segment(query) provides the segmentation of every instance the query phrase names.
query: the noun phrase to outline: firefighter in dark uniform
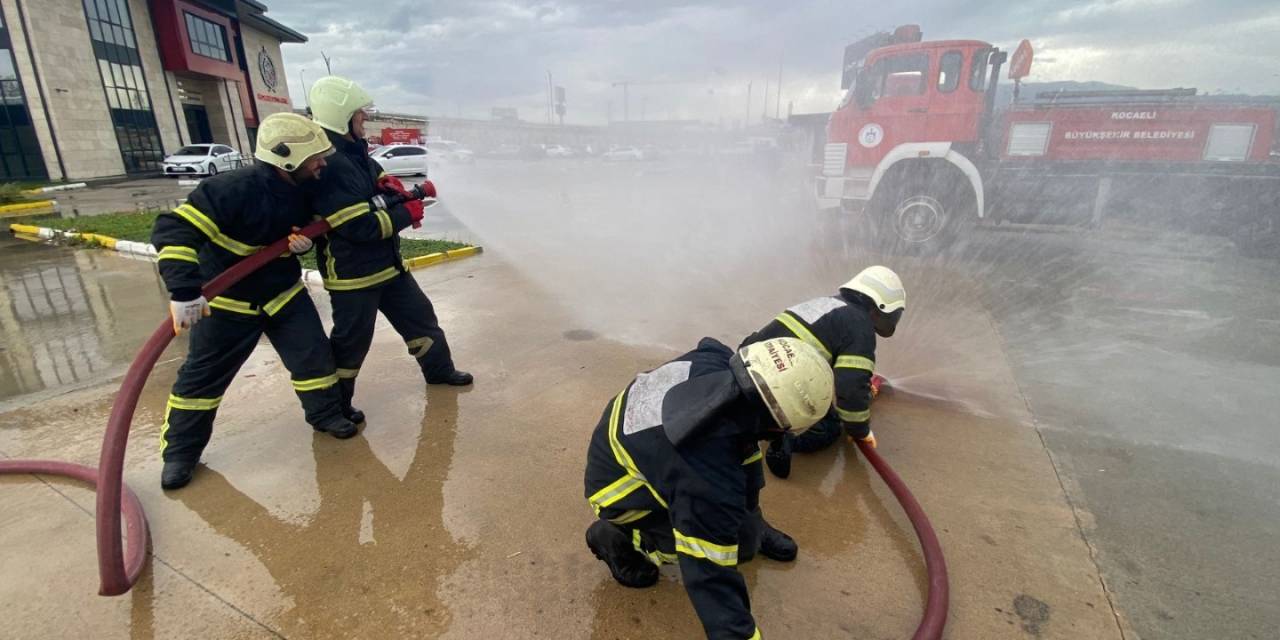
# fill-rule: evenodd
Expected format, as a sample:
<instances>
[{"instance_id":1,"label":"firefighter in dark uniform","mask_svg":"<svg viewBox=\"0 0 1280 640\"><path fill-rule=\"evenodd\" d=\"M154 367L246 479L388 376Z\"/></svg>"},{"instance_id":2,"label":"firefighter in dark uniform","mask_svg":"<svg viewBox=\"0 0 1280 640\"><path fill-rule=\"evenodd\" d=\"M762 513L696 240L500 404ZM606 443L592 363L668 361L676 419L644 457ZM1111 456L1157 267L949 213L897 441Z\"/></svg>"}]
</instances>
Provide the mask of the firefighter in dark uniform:
<instances>
[{"instance_id":1,"label":"firefighter in dark uniform","mask_svg":"<svg viewBox=\"0 0 1280 640\"><path fill-rule=\"evenodd\" d=\"M343 439L355 436L358 427L344 417L334 361L316 308L300 281L301 267L295 254L307 252L313 244L306 237L292 233L311 218L298 184L316 179L333 149L323 130L304 117L286 112L265 118L259 128L254 165L205 179L190 195L186 203L155 219L151 240L158 251L158 269L171 296L171 314L176 335L190 329L189 352L171 391L161 432L162 488L175 489L187 485L210 437L217 410L226 389L265 333L289 371L307 421L314 429ZM291 236L290 250L210 301L202 297L202 285L250 254L285 236Z\"/></svg>"},{"instance_id":2,"label":"firefighter in dark uniform","mask_svg":"<svg viewBox=\"0 0 1280 640\"><path fill-rule=\"evenodd\" d=\"M685 588L709 638L760 638L760 633L751 613L747 587L736 566L758 553L774 560L793 561L798 550L792 539L765 523L759 509L759 492L765 483L758 440L807 429L828 412L834 395L832 371L821 355L800 340L785 337L745 346L737 353L712 338L704 338L695 350L638 377L607 406L589 444L584 494L598 517L585 533L588 546L621 585L636 588L650 587L658 581L660 564L678 562Z\"/></svg>"},{"instance_id":3,"label":"firefighter in dark uniform","mask_svg":"<svg viewBox=\"0 0 1280 640\"><path fill-rule=\"evenodd\" d=\"M308 185L307 197L314 213L326 219L333 229L317 243L318 267L331 300L334 324L331 339L348 417L361 422L364 415L351 407L356 378L371 345L377 313L381 312L405 341L409 354L416 359L428 384L471 385L472 375L455 369L448 343L434 312L433 305L404 266L400 253L400 231L423 220L423 203L415 199L384 209L380 195L406 192L399 180L383 175L380 167L369 155L363 125L373 100L355 82L336 76L328 76L315 81L309 96L313 120L325 129L337 152L329 160L324 180Z\"/></svg>"},{"instance_id":4,"label":"firefighter in dark uniform","mask_svg":"<svg viewBox=\"0 0 1280 640\"><path fill-rule=\"evenodd\" d=\"M876 336L891 337L905 309L905 291L898 275L887 267L873 266L865 269L842 287L836 296L814 299L789 308L763 328L745 339L743 345L775 337L794 337L802 340L819 351L835 369L836 400L831 413L811 429L800 435L788 435L773 442L765 456L766 463L773 474L784 479L790 475L792 451L811 452L826 448L837 440L842 430L851 438L865 441L875 448L876 440L870 425L870 405L873 395Z\"/></svg>"}]
</instances>

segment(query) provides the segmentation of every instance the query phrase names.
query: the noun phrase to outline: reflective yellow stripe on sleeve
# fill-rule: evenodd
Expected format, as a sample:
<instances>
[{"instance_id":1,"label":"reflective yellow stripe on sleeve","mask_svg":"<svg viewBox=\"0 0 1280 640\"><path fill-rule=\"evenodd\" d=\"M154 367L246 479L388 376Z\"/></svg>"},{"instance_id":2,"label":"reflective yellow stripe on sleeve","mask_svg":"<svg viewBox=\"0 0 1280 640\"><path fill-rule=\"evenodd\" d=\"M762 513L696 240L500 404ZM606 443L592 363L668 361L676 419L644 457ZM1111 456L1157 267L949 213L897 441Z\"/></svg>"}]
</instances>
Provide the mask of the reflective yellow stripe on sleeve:
<instances>
[{"instance_id":1,"label":"reflective yellow stripe on sleeve","mask_svg":"<svg viewBox=\"0 0 1280 640\"><path fill-rule=\"evenodd\" d=\"M700 538L685 535L677 529L673 529L677 551L693 557L705 559L722 566L736 566L738 561L738 545L719 545Z\"/></svg>"},{"instance_id":2,"label":"reflective yellow stripe on sleeve","mask_svg":"<svg viewBox=\"0 0 1280 640\"><path fill-rule=\"evenodd\" d=\"M243 243L225 235L214 221L190 204L183 204L173 210L174 213L190 223L207 236L212 242L233 253L243 256L250 255L263 247Z\"/></svg>"},{"instance_id":3,"label":"reflective yellow stripe on sleeve","mask_svg":"<svg viewBox=\"0 0 1280 640\"><path fill-rule=\"evenodd\" d=\"M746 640L762 640L762 636L760 631L758 627L754 631L753 635Z\"/></svg>"},{"instance_id":4,"label":"reflective yellow stripe on sleeve","mask_svg":"<svg viewBox=\"0 0 1280 640\"><path fill-rule=\"evenodd\" d=\"M274 298L263 306L263 311L269 316L273 316L277 313L295 297L299 293L304 290L303 284L299 282L292 287Z\"/></svg>"},{"instance_id":5,"label":"reflective yellow stripe on sleeve","mask_svg":"<svg viewBox=\"0 0 1280 640\"><path fill-rule=\"evenodd\" d=\"M874 371L874 361L868 358L857 356L842 355L836 358L835 364L835 368L857 369L869 371Z\"/></svg>"},{"instance_id":6,"label":"reflective yellow stripe on sleeve","mask_svg":"<svg viewBox=\"0 0 1280 640\"><path fill-rule=\"evenodd\" d=\"M387 212L383 210L378 210L375 215L379 223L382 239L390 238L394 233L394 228L391 220Z\"/></svg>"},{"instance_id":7,"label":"reflective yellow stripe on sleeve","mask_svg":"<svg viewBox=\"0 0 1280 640\"><path fill-rule=\"evenodd\" d=\"M838 416L842 421L855 423L868 421L871 413L869 409L861 411L847 411L836 407L836 411Z\"/></svg>"},{"instance_id":8,"label":"reflective yellow stripe on sleeve","mask_svg":"<svg viewBox=\"0 0 1280 640\"><path fill-rule=\"evenodd\" d=\"M742 466L746 466L752 464L761 460L764 454L757 447L756 451L742 462Z\"/></svg>"},{"instance_id":9,"label":"reflective yellow stripe on sleeve","mask_svg":"<svg viewBox=\"0 0 1280 640\"><path fill-rule=\"evenodd\" d=\"M829 363L833 360L831 353L823 343L807 328L798 320L786 312L778 315L776 319L790 330L794 335L819 351Z\"/></svg>"},{"instance_id":10,"label":"reflective yellow stripe on sleeve","mask_svg":"<svg viewBox=\"0 0 1280 640\"><path fill-rule=\"evenodd\" d=\"M345 223L365 213L369 212L371 206L367 203L361 202L340 209L325 217L331 228L336 228Z\"/></svg>"},{"instance_id":11,"label":"reflective yellow stripe on sleeve","mask_svg":"<svg viewBox=\"0 0 1280 640\"><path fill-rule=\"evenodd\" d=\"M157 256L157 260L173 260L184 261L198 264L197 250L190 247L173 245L161 248Z\"/></svg>"},{"instance_id":12,"label":"reflective yellow stripe on sleeve","mask_svg":"<svg viewBox=\"0 0 1280 640\"><path fill-rule=\"evenodd\" d=\"M313 391L325 389L337 384L339 378L336 373L318 378L291 381L293 386L296 391Z\"/></svg>"},{"instance_id":13,"label":"reflective yellow stripe on sleeve","mask_svg":"<svg viewBox=\"0 0 1280 640\"><path fill-rule=\"evenodd\" d=\"M358 278L346 279L340 279L332 277L333 271L329 271L331 277L324 280L324 285L327 290L334 291L343 291L360 289L370 287L392 279L399 274L399 270L393 266L371 275ZM332 268L332 258L330 262Z\"/></svg>"},{"instance_id":14,"label":"reflective yellow stripe on sleeve","mask_svg":"<svg viewBox=\"0 0 1280 640\"><path fill-rule=\"evenodd\" d=\"M336 375L341 379L353 379L357 377L360 369L350 369L338 368L336 371Z\"/></svg>"}]
</instances>

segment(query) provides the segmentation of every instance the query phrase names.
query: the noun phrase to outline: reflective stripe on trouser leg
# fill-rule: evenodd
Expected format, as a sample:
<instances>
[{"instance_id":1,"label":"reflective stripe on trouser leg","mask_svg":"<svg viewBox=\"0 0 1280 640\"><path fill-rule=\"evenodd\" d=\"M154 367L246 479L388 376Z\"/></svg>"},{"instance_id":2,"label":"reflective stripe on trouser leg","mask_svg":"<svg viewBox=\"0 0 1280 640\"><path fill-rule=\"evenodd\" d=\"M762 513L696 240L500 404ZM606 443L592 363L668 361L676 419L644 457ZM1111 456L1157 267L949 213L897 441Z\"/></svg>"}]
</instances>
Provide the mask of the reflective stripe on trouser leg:
<instances>
[{"instance_id":1,"label":"reflective stripe on trouser leg","mask_svg":"<svg viewBox=\"0 0 1280 640\"><path fill-rule=\"evenodd\" d=\"M256 318L234 314L216 313L195 325L191 331L187 358L179 369L169 400L161 435L161 455L167 461L197 461L209 442L217 410L225 391L244 362L256 347L262 332L262 325Z\"/></svg>"},{"instance_id":2,"label":"reflective stripe on trouser leg","mask_svg":"<svg viewBox=\"0 0 1280 640\"><path fill-rule=\"evenodd\" d=\"M356 378L372 343L382 288L350 291L330 291L330 298L333 311L333 327L330 338L336 371L339 378L340 399L346 407L351 405L356 383Z\"/></svg>"},{"instance_id":3,"label":"reflective stripe on trouser leg","mask_svg":"<svg viewBox=\"0 0 1280 640\"><path fill-rule=\"evenodd\" d=\"M210 439L212 427L221 398L185 398L170 394L160 432L160 452L163 460L197 460Z\"/></svg>"},{"instance_id":4,"label":"reflective stripe on trouser leg","mask_svg":"<svg viewBox=\"0 0 1280 640\"><path fill-rule=\"evenodd\" d=\"M442 380L454 371L454 365L444 331L440 328L433 305L410 274L402 274L381 288L378 308L406 343L427 338L431 340L422 356L415 356L425 377L429 382ZM348 366L340 358L339 365Z\"/></svg>"},{"instance_id":5,"label":"reflective stripe on trouser leg","mask_svg":"<svg viewBox=\"0 0 1280 640\"><path fill-rule=\"evenodd\" d=\"M338 386L339 380L334 363L333 353L317 311L310 297L303 293L295 293L268 315L266 333L292 378L292 384L304 411L307 422L314 426L326 425L341 416L343 408L342 393Z\"/></svg>"}]
</instances>

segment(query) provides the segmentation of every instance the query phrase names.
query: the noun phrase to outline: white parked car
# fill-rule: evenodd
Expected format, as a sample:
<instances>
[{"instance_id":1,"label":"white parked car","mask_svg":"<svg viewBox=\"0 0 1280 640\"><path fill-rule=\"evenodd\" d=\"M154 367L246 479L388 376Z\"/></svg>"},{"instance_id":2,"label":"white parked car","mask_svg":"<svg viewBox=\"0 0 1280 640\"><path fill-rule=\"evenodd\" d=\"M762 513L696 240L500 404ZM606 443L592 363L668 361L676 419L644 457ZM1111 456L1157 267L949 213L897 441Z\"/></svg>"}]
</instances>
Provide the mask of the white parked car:
<instances>
[{"instance_id":1,"label":"white parked car","mask_svg":"<svg viewBox=\"0 0 1280 640\"><path fill-rule=\"evenodd\" d=\"M644 152L639 148L631 146L623 146L611 149L603 154L602 157L607 160L643 160L645 156Z\"/></svg>"},{"instance_id":2,"label":"white parked car","mask_svg":"<svg viewBox=\"0 0 1280 640\"><path fill-rule=\"evenodd\" d=\"M428 150L424 145L402 144L394 144L382 147L371 153L371 157L382 167L383 171L390 175L405 176L428 176Z\"/></svg>"},{"instance_id":3,"label":"white parked car","mask_svg":"<svg viewBox=\"0 0 1280 640\"><path fill-rule=\"evenodd\" d=\"M556 144L558 145L548 145L546 148L546 155L550 158L565 158L572 157L576 155L575 151L571 147Z\"/></svg>"},{"instance_id":4,"label":"white parked car","mask_svg":"<svg viewBox=\"0 0 1280 640\"><path fill-rule=\"evenodd\" d=\"M444 140L434 140L427 142L425 146L429 150L430 156L433 161L440 161L466 164L474 162L474 153L470 150L463 147L456 141Z\"/></svg>"},{"instance_id":5,"label":"white parked car","mask_svg":"<svg viewBox=\"0 0 1280 640\"><path fill-rule=\"evenodd\" d=\"M163 159L163 171L165 175L173 177L202 175L211 176L238 168L244 163L243 156L236 150L226 145L216 144L196 144L183 147L173 154Z\"/></svg>"}]
</instances>

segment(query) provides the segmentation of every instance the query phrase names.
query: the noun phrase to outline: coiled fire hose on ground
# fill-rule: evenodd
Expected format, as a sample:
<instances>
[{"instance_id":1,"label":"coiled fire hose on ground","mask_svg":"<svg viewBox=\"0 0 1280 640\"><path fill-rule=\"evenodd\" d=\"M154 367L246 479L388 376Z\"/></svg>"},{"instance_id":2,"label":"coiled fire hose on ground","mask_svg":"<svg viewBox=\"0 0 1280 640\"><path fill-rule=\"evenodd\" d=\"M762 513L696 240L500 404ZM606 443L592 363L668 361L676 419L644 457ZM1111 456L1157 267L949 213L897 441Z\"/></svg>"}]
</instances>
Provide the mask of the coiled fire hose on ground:
<instances>
[{"instance_id":1,"label":"coiled fire hose on ground","mask_svg":"<svg viewBox=\"0 0 1280 640\"><path fill-rule=\"evenodd\" d=\"M149 529L144 510L135 493L122 482L124 456L133 416L143 387L160 356L175 336L172 323L167 317L145 343L128 369L114 402L105 433L98 468L67 462L46 460L20 460L0 461L0 475L15 474L55 475L83 481L96 489L96 528L101 596L122 595L130 590L145 568L149 553ZM242 279L289 250L287 237L279 240L237 263L207 283L201 290L205 298L211 300ZM385 206L391 207L411 199L424 199L429 206L434 200L420 185L410 190L410 196L384 196ZM326 221L319 219L298 232L313 239L331 228ZM123 515L129 544L126 555L120 527Z\"/></svg>"}]
</instances>

